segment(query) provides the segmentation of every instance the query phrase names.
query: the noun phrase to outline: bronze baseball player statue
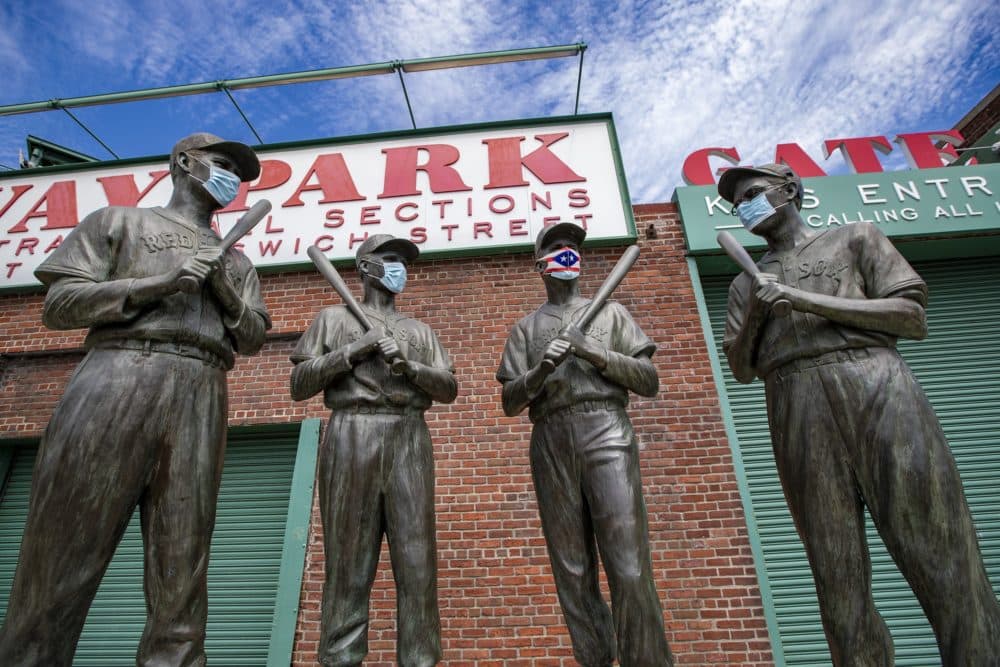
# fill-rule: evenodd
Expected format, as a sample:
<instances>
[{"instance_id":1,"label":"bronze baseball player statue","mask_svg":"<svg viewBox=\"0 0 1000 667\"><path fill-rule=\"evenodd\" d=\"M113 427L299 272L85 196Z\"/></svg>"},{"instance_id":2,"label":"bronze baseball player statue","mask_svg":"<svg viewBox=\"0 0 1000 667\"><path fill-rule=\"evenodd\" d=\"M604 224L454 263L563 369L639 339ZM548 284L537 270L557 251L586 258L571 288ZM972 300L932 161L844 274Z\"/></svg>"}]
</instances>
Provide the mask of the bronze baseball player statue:
<instances>
[{"instance_id":1,"label":"bronze baseball player statue","mask_svg":"<svg viewBox=\"0 0 1000 667\"><path fill-rule=\"evenodd\" d=\"M70 667L88 609L137 504L142 518L147 619L136 660L137 666L191 667L205 665L204 639L207 614L206 574L226 439L227 403L226 371L233 366L235 353L252 354L259 351L270 323L253 266L241 252L220 252L220 240L210 226L212 214L233 200L240 182L255 179L261 167L250 147L199 132L175 144L169 161L174 190L167 206L154 208L107 207L89 214L35 272L48 289L42 318L53 329L88 328L87 354L71 378L42 438L33 475L31 502L4 627L0 631L0 663L6 667Z\"/></svg>"},{"instance_id":2,"label":"bronze baseball player statue","mask_svg":"<svg viewBox=\"0 0 1000 667\"><path fill-rule=\"evenodd\" d=\"M376 571L383 534L387 537L397 592L397 662L404 667L431 667L441 659L439 614L437 603L434 473L431 439L423 414L434 401L449 403L457 397L457 386L449 358L429 326L395 311L395 298L406 287L407 267L419 254L418 247L409 241L381 233L367 238L357 249L356 260L365 293L360 306L343 290L339 290L349 303L323 309L299 341L292 355L291 395L301 401L321 392L331 413L319 459L318 481L325 549L325 582L323 590L319 663L328 667L359 666L368 651L369 597Z\"/></svg>"},{"instance_id":3,"label":"bronze baseball player statue","mask_svg":"<svg viewBox=\"0 0 1000 667\"><path fill-rule=\"evenodd\" d=\"M875 225L861 223L814 232L799 215L803 192L801 181L786 165L768 164L756 168L730 168L721 177L717 188L747 229L767 240L768 250L758 264L759 274L741 273L730 286L724 348L735 379L748 384L757 376L764 380L773 450L784 493L813 572L826 636L835 665L892 666L893 642L872 598L870 564L862 511L867 507L887 548L916 595L935 632L943 664L950 667L1000 665L1000 609L987 578L957 468L933 408L909 368L896 351L897 336L921 340L926 334L926 285ZM788 301L792 310L783 317L770 312L773 303Z\"/></svg>"},{"instance_id":4,"label":"bronze baseball player statue","mask_svg":"<svg viewBox=\"0 0 1000 667\"><path fill-rule=\"evenodd\" d=\"M536 260L548 296L547 302L514 326L507 341L497 376L502 385L503 412L512 417L528 406L532 427L530 461L540 515L558 593L577 661L586 667L607 667L617 658L623 667L654 667L674 664L663 627L663 614L653 581L646 511L641 485L637 442L626 409L630 390L646 397L656 395L659 380L650 358L656 347L619 303L607 302L583 331L575 324L591 302L579 293L580 249L586 231L568 222L542 229L535 242ZM604 564L611 595L611 614L601 596L598 580L598 550Z\"/></svg>"}]
</instances>

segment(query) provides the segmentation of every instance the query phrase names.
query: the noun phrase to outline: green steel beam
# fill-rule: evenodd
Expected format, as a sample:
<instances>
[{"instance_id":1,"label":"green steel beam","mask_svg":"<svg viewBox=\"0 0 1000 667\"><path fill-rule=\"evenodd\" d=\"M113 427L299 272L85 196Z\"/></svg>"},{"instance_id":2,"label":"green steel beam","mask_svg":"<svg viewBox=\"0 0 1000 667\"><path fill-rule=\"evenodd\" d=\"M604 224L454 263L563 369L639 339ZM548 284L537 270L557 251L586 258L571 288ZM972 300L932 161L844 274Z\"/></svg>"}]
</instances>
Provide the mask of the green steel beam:
<instances>
[{"instance_id":1,"label":"green steel beam","mask_svg":"<svg viewBox=\"0 0 1000 667\"><path fill-rule=\"evenodd\" d=\"M272 623L271 639L266 663L268 667L287 667L291 662L296 624L299 610L299 600L306 556L321 426L321 420L317 418L303 420L300 428L297 452L289 500L277 595Z\"/></svg>"},{"instance_id":2,"label":"green steel beam","mask_svg":"<svg viewBox=\"0 0 1000 667\"><path fill-rule=\"evenodd\" d=\"M399 65L405 73L412 72L493 64L551 58L576 56L587 48L585 43L576 44L500 51L406 60L400 61Z\"/></svg>"},{"instance_id":3,"label":"green steel beam","mask_svg":"<svg viewBox=\"0 0 1000 667\"><path fill-rule=\"evenodd\" d=\"M394 61L287 73L171 86L0 106L0 117L53 110L147 100L208 93L223 90L234 90L385 74L391 74L399 69L405 72L411 72L540 59L574 56L583 52L587 48L584 43L570 45L541 47L430 58Z\"/></svg>"},{"instance_id":4,"label":"green steel beam","mask_svg":"<svg viewBox=\"0 0 1000 667\"><path fill-rule=\"evenodd\" d=\"M291 73L171 86L130 91L0 106L0 116L7 116L51 110L138 101L217 92L223 89L234 90L279 85L394 73L394 62L295 72Z\"/></svg>"}]
</instances>

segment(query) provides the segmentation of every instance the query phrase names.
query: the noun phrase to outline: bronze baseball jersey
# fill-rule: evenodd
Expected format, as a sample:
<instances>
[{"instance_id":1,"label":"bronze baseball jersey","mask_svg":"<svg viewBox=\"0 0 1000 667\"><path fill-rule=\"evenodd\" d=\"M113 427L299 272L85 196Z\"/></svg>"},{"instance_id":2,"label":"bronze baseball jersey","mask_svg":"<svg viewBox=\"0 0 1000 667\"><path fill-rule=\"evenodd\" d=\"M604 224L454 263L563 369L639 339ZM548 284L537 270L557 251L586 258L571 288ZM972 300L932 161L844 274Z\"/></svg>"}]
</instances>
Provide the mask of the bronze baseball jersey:
<instances>
[{"instance_id":1,"label":"bronze baseball jersey","mask_svg":"<svg viewBox=\"0 0 1000 667\"><path fill-rule=\"evenodd\" d=\"M881 298L889 296L906 296L926 305L926 285L880 230L866 222L828 230L787 251L766 253L758 263L761 271L778 275L779 282L809 292L847 298ZM819 316L793 310L786 318L771 317L764 326L754 363L758 376L762 378L774 369L794 360L840 350L867 347L894 347L897 339L888 333L845 326ZM726 350L742 327L752 279L742 272L730 285L726 329L723 345Z\"/></svg>"}]
</instances>

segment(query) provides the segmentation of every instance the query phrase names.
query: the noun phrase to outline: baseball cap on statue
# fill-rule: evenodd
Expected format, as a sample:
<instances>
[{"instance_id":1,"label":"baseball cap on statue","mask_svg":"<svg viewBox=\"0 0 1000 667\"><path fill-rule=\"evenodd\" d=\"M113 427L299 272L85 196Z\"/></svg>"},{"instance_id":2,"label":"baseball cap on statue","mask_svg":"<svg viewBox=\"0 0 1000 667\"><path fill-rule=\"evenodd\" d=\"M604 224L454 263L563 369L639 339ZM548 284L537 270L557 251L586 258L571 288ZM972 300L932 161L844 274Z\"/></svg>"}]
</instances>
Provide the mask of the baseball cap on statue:
<instances>
[{"instance_id":1,"label":"baseball cap on statue","mask_svg":"<svg viewBox=\"0 0 1000 667\"><path fill-rule=\"evenodd\" d=\"M586 236L586 231L581 226L574 223L566 222L562 222L554 225L544 227L537 236L535 242L535 255L537 256L542 249L551 243L554 239L564 239L576 243L578 246L582 244Z\"/></svg>"},{"instance_id":2,"label":"baseball cap on statue","mask_svg":"<svg viewBox=\"0 0 1000 667\"><path fill-rule=\"evenodd\" d=\"M409 264L419 256L419 248L409 240L392 236L388 234L376 234L368 237L358 248L356 252L356 262L362 261L364 257L378 252L393 251L400 255Z\"/></svg>"},{"instance_id":3,"label":"baseball cap on statue","mask_svg":"<svg viewBox=\"0 0 1000 667\"><path fill-rule=\"evenodd\" d=\"M786 182L794 182L798 186L799 196L802 197L803 189L801 180L789 166L780 164L770 163L754 167L735 167L725 170L720 177L717 188L720 195L727 201L732 204L736 185L740 180L748 177L759 176L777 178Z\"/></svg>"},{"instance_id":4,"label":"baseball cap on statue","mask_svg":"<svg viewBox=\"0 0 1000 667\"><path fill-rule=\"evenodd\" d=\"M260 163L254 151L248 146L240 142L226 141L215 135L203 132L198 132L183 138L173 147L170 158L171 163L175 162L177 157L180 153L192 150L209 150L216 151L225 155L231 159L238 170L241 181L248 182L258 177L260 173Z\"/></svg>"}]
</instances>

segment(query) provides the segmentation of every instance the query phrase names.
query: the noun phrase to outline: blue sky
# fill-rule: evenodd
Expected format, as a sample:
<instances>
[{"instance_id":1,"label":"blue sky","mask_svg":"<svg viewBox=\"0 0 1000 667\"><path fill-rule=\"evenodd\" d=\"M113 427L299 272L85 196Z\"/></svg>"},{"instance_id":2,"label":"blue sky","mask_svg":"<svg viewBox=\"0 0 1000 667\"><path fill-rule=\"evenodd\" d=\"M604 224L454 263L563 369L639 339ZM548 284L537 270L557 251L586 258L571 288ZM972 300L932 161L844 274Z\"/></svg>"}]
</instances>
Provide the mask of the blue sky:
<instances>
[{"instance_id":1,"label":"blue sky","mask_svg":"<svg viewBox=\"0 0 1000 667\"><path fill-rule=\"evenodd\" d=\"M770 161L776 143L797 142L829 173L845 170L839 153L823 160L823 139L949 129L1000 82L1000 4L997 0L901 1L834 0L697 2L454 0L402 0L398 2L245 1L49 0L0 0L0 53L4 54L0 105L373 62L585 42L580 112L614 112L630 192L635 202L666 201L681 182L681 162L693 150L709 146L736 146L746 164ZM576 58L406 74L407 87L419 127L572 114L577 78ZM233 94L267 143L410 129L411 125L399 81L394 75L237 91ZM123 158L167 153L176 138L202 129L252 144L257 142L223 93L78 109L73 112ZM0 117L0 164L13 167L29 133L105 160L111 156L62 111ZM899 148L883 160L889 169L906 166Z\"/></svg>"}]
</instances>

